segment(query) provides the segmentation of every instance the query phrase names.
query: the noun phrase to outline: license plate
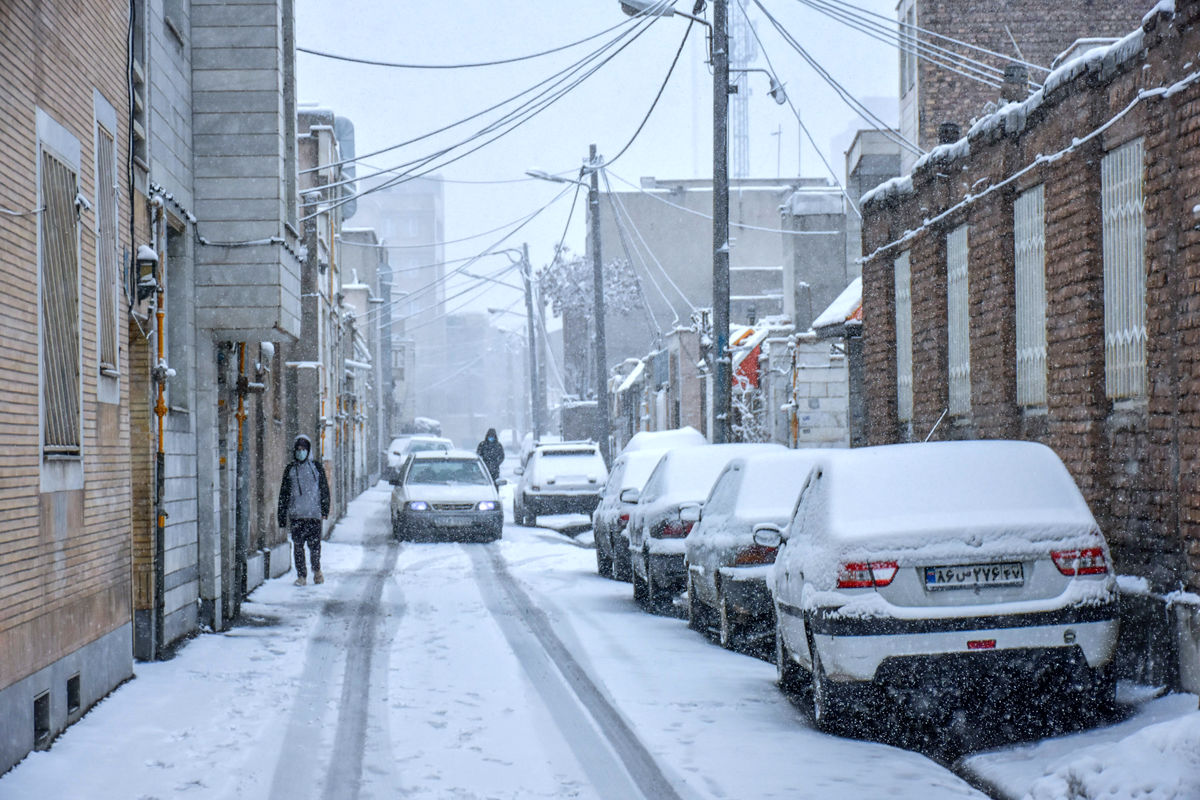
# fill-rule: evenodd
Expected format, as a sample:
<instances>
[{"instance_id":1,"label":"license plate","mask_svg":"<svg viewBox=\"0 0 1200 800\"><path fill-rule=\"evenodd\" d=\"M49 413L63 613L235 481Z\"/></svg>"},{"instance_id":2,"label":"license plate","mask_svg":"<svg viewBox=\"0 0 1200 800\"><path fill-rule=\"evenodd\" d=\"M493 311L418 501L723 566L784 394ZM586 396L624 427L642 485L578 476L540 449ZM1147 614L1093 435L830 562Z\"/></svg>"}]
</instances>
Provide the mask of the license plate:
<instances>
[{"instance_id":1,"label":"license plate","mask_svg":"<svg viewBox=\"0 0 1200 800\"><path fill-rule=\"evenodd\" d=\"M467 527L473 524L473 520L460 517L447 516L437 518L437 524L446 527Z\"/></svg>"},{"instance_id":2,"label":"license plate","mask_svg":"<svg viewBox=\"0 0 1200 800\"><path fill-rule=\"evenodd\" d=\"M990 586L1020 586L1024 583L1023 564L1019 562L1002 563L925 567L925 585L928 590L971 588Z\"/></svg>"}]
</instances>

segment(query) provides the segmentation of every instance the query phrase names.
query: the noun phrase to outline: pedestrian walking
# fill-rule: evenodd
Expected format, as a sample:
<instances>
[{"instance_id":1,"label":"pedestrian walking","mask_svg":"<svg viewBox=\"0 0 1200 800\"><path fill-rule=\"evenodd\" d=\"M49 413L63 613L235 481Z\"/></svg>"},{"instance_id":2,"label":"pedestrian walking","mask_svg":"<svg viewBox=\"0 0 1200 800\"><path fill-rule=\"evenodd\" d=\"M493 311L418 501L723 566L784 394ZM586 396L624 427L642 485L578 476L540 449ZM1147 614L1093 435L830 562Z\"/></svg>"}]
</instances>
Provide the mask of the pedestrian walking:
<instances>
[{"instance_id":1,"label":"pedestrian walking","mask_svg":"<svg viewBox=\"0 0 1200 800\"><path fill-rule=\"evenodd\" d=\"M500 468L505 456L504 449L498 438L495 428L489 428L483 440L477 447L477 454L482 458L490 473L494 483L499 479Z\"/></svg>"},{"instance_id":2,"label":"pedestrian walking","mask_svg":"<svg viewBox=\"0 0 1200 800\"><path fill-rule=\"evenodd\" d=\"M323 583L320 560L322 520L328 517L330 505L330 493L323 466L320 461L311 458L311 442L307 436L301 434L295 438L293 446L293 460L285 467L278 498L277 518L280 528L290 527L297 577L294 585L303 586L307 583L305 548L307 544L315 584Z\"/></svg>"}]
</instances>

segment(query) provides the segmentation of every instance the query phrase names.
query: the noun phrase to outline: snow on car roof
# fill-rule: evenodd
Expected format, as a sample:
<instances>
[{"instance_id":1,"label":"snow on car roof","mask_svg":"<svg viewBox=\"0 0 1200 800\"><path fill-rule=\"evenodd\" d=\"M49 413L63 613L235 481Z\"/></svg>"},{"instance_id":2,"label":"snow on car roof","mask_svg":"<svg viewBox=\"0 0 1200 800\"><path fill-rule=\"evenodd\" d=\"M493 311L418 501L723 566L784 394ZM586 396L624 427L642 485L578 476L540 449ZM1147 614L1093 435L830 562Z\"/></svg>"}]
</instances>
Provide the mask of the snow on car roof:
<instances>
[{"instance_id":1,"label":"snow on car roof","mask_svg":"<svg viewBox=\"0 0 1200 800\"><path fill-rule=\"evenodd\" d=\"M622 454L620 458L624 459L626 466L622 479L621 491L629 488L642 489L654 468L665 453L666 449L641 449Z\"/></svg>"},{"instance_id":2,"label":"snow on car roof","mask_svg":"<svg viewBox=\"0 0 1200 800\"><path fill-rule=\"evenodd\" d=\"M649 449L663 450L675 447L686 446L700 446L708 443L704 435L691 426L685 426L681 428L659 431L640 431L632 436L621 452L626 453Z\"/></svg>"},{"instance_id":3,"label":"snow on car roof","mask_svg":"<svg viewBox=\"0 0 1200 800\"><path fill-rule=\"evenodd\" d=\"M833 451L822 449L799 449L779 453L770 451L758 453L742 458L745 474L733 513L741 518L784 519L790 516L805 480L814 466Z\"/></svg>"},{"instance_id":4,"label":"snow on car roof","mask_svg":"<svg viewBox=\"0 0 1200 800\"><path fill-rule=\"evenodd\" d=\"M784 447L778 444L726 443L672 449L666 452L662 460L665 480L662 496L681 501L695 500L700 501L704 500L719 474L732 459L758 452L785 451Z\"/></svg>"},{"instance_id":5,"label":"snow on car roof","mask_svg":"<svg viewBox=\"0 0 1200 800\"><path fill-rule=\"evenodd\" d=\"M450 450L430 450L414 452L409 457L415 460L478 460L479 456L475 452L462 449L452 449Z\"/></svg>"},{"instance_id":6,"label":"snow on car roof","mask_svg":"<svg viewBox=\"0 0 1200 800\"><path fill-rule=\"evenodd\" d=\"M1069 472L1051 449L1039 443L1014 441L968 441L906 444L861 448L824 455L830 530L835 536L847 540L914 531L1033 530L1063 534L1086 533L1097 528L1096 522Z\"/></svg>"}]
</instances>

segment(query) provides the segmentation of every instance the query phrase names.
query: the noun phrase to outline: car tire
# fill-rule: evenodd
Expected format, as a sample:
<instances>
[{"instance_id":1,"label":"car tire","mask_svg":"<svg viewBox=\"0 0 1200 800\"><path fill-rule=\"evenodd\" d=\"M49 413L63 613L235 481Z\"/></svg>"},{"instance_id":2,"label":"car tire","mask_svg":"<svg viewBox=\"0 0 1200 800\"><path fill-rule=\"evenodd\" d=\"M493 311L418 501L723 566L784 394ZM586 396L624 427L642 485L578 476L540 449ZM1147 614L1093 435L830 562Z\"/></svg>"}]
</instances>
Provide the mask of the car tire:
<instances>
[{"instance_id":1,"label":"car tire","mask_svg":"<svg viewBox=\"0 0 1200 800\"><path fill-rule=\"evenodd\" d=\"M654 613L663 613L670 604L670 597L654 579L649 555L647 551L644 555L647 603L650 611Z\"/></svg>"},{"instance_id":2,"label":"car tire","mask_svg":"<svg viewBox=\"0 0 1200 800\"><path fill-rule=\"evenodd\" d=\"M597 538L595 543L597 567L597 572L600 576L605 577L612 578L613 574L613 559L611 554L606 555L605 549L601 544L601 539Z\"/></svg>"},{"instance_id":3,"label":"car tire","mask_svg":"<svg viewBox=\"0 0 1200 800\"><path fill-rule=\"evenodd\" d=\"M777 623L775 633L775 660L777 671L777 682L780 689L787 694L799 694L804 687L803 670L795 661L785 643L782 632Z\"/></svg>"},{"instance_id":4,"label":"car tire","mask_svg":"<svg viewBox=\"0 0 1200 800\"><path fill-rule=\"evenodd\" d=\"M827 733L835 733L837 728L837 712L834 707L832 692L832 687L825 674L817 649L810 643L812 666L810 677L810 708L814 724L818 730Z\"/></svg>"},{"instance_id":5,"label":"car tire","mask_svg":"<svg viewBox=\"0 0 1200 800\"><path fill-rule=\"evenodd\" d=\"M695 582L689 567L686 588L688 600L687 609L688 613L687 618L688 627L693 631L707 635L708 631L706 616L704 609L695 589Z\"/></svg>"},{"instance_id":6,"label":"car tire","mask_svg":"<svg viewBox=\"0 0 1200 800\"><path fill-rule=\"evenodd\" d=\"M741 626L730 609L724 592L718 584L717 590L718 638L719 643L724 649L736 651L741 649L744 643L744 632Z\"/></svg>"},{"instance_id":7,"label":"car tire","mask_svg":"<svg viewBox=\"0 0 1200 800\"><path fill-rule=\"evenodd\" d=\"M614 580L626 582L630 582L632 578L632 572L628 547L618 550L614 544L612 558L612 576Z\"/></svg>"},{"instance_id":8,"label":"car tire","mask_svg":"<svg viewBox=\"0 0 1200 800\"><path fill-rule=\"evenodd\" d=\"M636 569L631 569L631 580L633 588L633 596L636 604L644 610L649 610L648 591L646 584L643 579L638 573Z\"/></svg>"}]
</instances>

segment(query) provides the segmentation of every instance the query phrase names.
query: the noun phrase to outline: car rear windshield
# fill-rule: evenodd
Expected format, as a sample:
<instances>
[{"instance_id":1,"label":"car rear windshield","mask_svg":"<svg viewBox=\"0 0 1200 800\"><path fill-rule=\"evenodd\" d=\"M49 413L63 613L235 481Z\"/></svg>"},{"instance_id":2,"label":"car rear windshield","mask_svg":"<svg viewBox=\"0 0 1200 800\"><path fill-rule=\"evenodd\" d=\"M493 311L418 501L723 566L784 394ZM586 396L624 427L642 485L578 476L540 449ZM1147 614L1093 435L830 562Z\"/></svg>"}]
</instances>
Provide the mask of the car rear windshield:
<instances>
[{"instance_id":1,"label":"car rear windshield","mask_svg":"<svg viewBox=\"0 0 1200 800\"><path fill-rule=\"evenodd\" d=\"M492 479L482 470L478 461L458 460L417 460L410 466L406 482L412 484L459 484L482 485L490 483Z\"/></svg>"},{"instance_id":2,"label":"car rear windshield","mask_svg":"<svg viewBox=\"0 0 1200 800\"><path fill-rule=\"evenodd\" d=\"M547 450L540 453L538 470L546 474L555 475L593 475L597 477L602 477L605 471L602 458L595 451L565 450Z\"/></svg>"}]
</instances>

